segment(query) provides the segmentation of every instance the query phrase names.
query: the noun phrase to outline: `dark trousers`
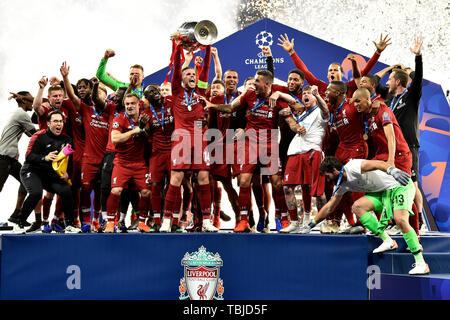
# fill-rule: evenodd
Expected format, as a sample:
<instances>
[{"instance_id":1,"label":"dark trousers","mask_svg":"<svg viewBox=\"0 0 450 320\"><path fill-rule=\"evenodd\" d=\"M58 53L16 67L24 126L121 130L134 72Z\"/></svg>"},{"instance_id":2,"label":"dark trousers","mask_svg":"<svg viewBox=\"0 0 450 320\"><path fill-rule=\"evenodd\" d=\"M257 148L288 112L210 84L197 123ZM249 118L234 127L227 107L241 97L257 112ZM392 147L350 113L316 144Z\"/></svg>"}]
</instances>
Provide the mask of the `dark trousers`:
<instances>
[{"instance_id":1,"label":"dark trousers","mask_svg":"<svg viewBox=\"0 0 450 320\"><path fill-rule=\"evenodd\" d=\"M25 195L27 193L20 179L20 171L22 166L19 162L19 161L8 156L0 155L0 191L2 191L4 185L9 175L11 175L20 183L19 192L20 194Z\"/></svg>"},{"instance_id":2,"label":"dark trousers","mask_svg":"<svg viewBox=\"0 0 450 320\"><path fill-rule=\"evenodd\" d=\"M40 175L39 173L22 169L20 173L21 180L28 194L22 207L21 214L17 217L22 221L26 221L29 216L34 209L41 198L44 189L49 192L58 194L61 198L62 208L64 212L65 221L66 225L73 225L74 220L73 211L73 199L70 186L63 180L58 178L54 178L50 179L46 176Z\"/></svg>"}]
</instances>

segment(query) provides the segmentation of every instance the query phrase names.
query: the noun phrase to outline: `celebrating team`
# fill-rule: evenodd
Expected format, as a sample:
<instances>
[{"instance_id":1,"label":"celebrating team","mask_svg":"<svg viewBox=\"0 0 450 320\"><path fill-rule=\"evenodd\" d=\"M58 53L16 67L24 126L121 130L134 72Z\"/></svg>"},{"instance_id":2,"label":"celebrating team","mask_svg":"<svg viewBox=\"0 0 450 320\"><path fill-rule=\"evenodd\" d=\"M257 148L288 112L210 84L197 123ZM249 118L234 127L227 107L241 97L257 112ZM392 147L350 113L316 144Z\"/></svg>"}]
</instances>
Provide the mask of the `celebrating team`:
<instances>
[{"instance_id":1,"label":"celebrating team","mask_svg":"<svg viewBox=\"0 0 450 320\"><path fill-rule=\"evenodd\" d=\"M417 262L415 273L427 273L418 237L422 201L417 184L418 162L418 111L422 82L421 39L416 39L412 51L416 57L415 72L398 64L375 75L369 74L390 41L387 35L374 42L376 51L363 70L359 70L353 54L346 57L352 62L353 80L343 83L343 67L338 63L330 63L328 70L328 83L319 80L310 72L294 49L294 40L282 34L278 43L290 56L296 68L289 72L286 86L274 84L274 68L270 48L262 48L267 60L267 70L258 70L254 77L247 78L242 91L238 90L239 74L235 69L227 69L223 75L217 48L204 46L204 58L197 57L193 68L189 64L193 53L185 52L176 33L173 37L172 80L143 87L144 74L142 66L136 64L130 67L128 83L121 82L106 72L107 61L116 55L112 49L106 50L94 79L80 79L75 86L69 81L70 69L64 61L60 69L63 80L51 79L47 99L42 99L47 80L44 76L39 82L39 90L32 105L38 116L40 129L31 139L21 176L24 187L32 198L11 218L22 231L28 216L41 199L38 193L47 190L43 203L47 213L54 193L68 199L67 189L63 194L47 182L39 184L44 169L51 166L56 152L70 142L75 152L67 174L53 178L71 182L72 201L61 201L51 225L47 215L36 214L36 221L27 231L63 231L68 225L70 232L126 232L125 219L129 202L133 205L133 226L141 232L181 232L187 228L195 231L216 232L220 229L220 219L227 216L220 209L221 186L225 188L236 218L235 232L270 232L267 201L272 197L275 207L276 229L282 233L307 233L324 218L332 222L323 222L322 232L333 232L344 214L350 226L349 233L366 228L383 239L383 243L376 252L396 249L396 244L385 232L388 222L396 222ZM38 145L45 133L58 142L46 147ZM208 78L212 56L216 75L210 85ZM259 212L258 223L254 222L252 192ZM42 171L32 183L25 183L33 173L34 167ZM319 213L311 220L312 202L313 196ZM379 82L387 72L391 72L385 88ZM300 187L302 195L302 205L298 205L295 193ZM92 215L90 194L94 189L94 209ZM235 177L239 188L238 193L231 183ZM49 152L36 158L32 152ZM67 140L57 139L60 135L69 136ZM108 97L106 87L115 92ZM272 186L271 191L266 187L269 180Z\"/></svg>"}]
</instances>

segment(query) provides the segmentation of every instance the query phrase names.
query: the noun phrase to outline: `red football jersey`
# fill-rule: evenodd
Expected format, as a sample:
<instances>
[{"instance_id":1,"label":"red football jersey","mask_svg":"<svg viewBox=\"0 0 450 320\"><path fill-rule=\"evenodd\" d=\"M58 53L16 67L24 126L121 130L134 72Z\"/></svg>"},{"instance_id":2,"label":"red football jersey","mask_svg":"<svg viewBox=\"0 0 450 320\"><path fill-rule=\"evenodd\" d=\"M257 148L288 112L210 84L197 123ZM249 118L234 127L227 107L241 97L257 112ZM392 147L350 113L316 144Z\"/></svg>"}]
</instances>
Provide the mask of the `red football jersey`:
<instances>
[{"instance_id":1,"label":"red football jersey","mask_svg":"<svg viewBox=\"0 0 450 320\"><path fill-rule=\"evenodd\" d=\"M68 100L67 106L69 113L69 118L70 126L72 131L70 136L73 138L74 148L76 153L81 153L80 156L82 156L85 145L85 134L83 122L81 114L77 111L75 109L71 100Z\"/></svg>"},{"instance_id":2,"label":"red football jersey","mask_svg":"<svg viewBox=\"0 0 450 320\"><path fill-rule=\"evenodd\" d=\"M204 130L202 120L206 118L204 107L204 105L199 95L206 96L206 87L201 89L198 85L193 89L186 90L182 85L181 59L180 54L182 50L181 46L176 46L173 55L173 75L171 83L173 99L172 111L173 111L175 123L175 130L181 130L176 134L181 135L187 133L190 135L194 133L194 128ZM211 46L206 46L203 68L199 74L198 81L204 84L208 82L209 71L211 56ZM182 129L186 132L181 132Z\"/></svg>"},{"instance_id":3,"label":"red football jersey","mask_svg":"<svg viewBox=\"0 0 450 320\"><path fill-rule=\"evenodd\" d=\"M62 133L65 135L72 137L71 132L71 127L69 119L70 107L71 101L67 99L64 99L61 106L59 109L54 107L49 108L43 107L41 108L45 111L42 115L38 116L38 120L39 130L45 130L48 128L47 123L47 118L48 114L55 110L59 110L63 113L64 117L64 125Z\"/></svg>"},{"instance_id":4,"label":"red football jersey","mask_svg":"<svg viewBox=\"0 0 450 320\"><path fill-rule=\"evenodd\" d=\"M269 107L269 98L263 99L257 95L255 90L250 90L240 97L240 102L246 108L247 114L247 123L246 130L253 129L258 133L258 142L270 142L271 134L269 130L278 128L279 111L287 106L286 102L279 99L274 107Z\"/></svg>"},{"instance_id":5,"label":"red football jersey","mask_svg":"<svg viewBox=\"0 0 450 320\"><path fill-rule=\"evenodd\" d=\"M148 139L152 141L152 152L165 151L170 151L172 142L171 139L172 131L173 133L175 127L172 107L173 103L173 96L166 96L163 103L164 107L164 119L162 119L162 108L158 108L154 107L154 113L150 106L142 112L149 114L150 118L149 120L149 124L151 128L151 135Z\"/></svg>"},{"instance_id":6,"label":"red football jersey","mask_svg":"<svg viewBox=\"0 0 450 320\"><path fill-rule=\"evenodd\" d=\"M131 138L125 142L116 144L115 149L116 153L114 163L118 163L122 166L126 166L131 164L134 165L137 163L142 163L143 166L145 166L144 151L144 147L145 140L144 136L140 135L136 136L136 135ZM124 133L134 129L134 128L139 127L139 121L134 122L122 111L114 120L112 126L112 131L118 131Z\"/></svg>"},{"instance_id":7,"label":"red football jersey","mask_svg":"<svg viewBox=\"0 0 450 320\"><path fill-rule=\"evenodd\" d=\"M89 106L84 103L81 103L80 111L83 121L86 137L84 153L84 159L90 163L97 164L102 162L106 150L106 146L108 141L109 125L110 116L114 114L115 108L115 104L111 102L108 102L103 112L99 113L96 112L93 106Z\"/></svg>"},{"instance_id":8,"label":"red football jersey","mask_svg":"<svg viewBox=\"0 0 450 320\"><path fill-rule=\"evenodd\" d=\"M373 142L374 153L375 153L374 159L386 161L389 155L388 147L388 143L383 127L388 124L393 124L396 146L396 156L399 154L405 154L410 151L408 145L405 140L400 127L391 109L386 106L385 104L381 104L376 114L368 116L368 131L372 138Z\"/></svg>"},{"instance_id":9,"label":"red football jersey","mask_svg":"<svg viewBox=\"0 0 450 320\"><path fill-rule=\"evenodd\" d=\"M341 109L339 110L336 109L331 111L330 122L332 117L333 119L332 127L337 131L337 133L340 141L340 145L345 148L354 148L365 147L366 144L363 138L364 133L363 128L362 116L357 110L354 104L350 104L345 100L343 105Z\"/></svg>"}]
</instances>

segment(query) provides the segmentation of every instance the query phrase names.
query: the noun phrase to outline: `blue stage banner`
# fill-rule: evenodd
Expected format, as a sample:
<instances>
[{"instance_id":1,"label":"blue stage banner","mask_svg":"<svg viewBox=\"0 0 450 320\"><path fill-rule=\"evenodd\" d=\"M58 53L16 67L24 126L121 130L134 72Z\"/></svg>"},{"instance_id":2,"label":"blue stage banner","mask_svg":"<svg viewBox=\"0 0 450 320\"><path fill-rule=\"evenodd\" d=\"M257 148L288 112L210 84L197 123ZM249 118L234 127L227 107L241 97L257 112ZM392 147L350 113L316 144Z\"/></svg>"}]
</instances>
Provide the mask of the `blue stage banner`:
<instances>
[{"instance_id":1,"label":"blue stage banner","mask_svg":"<svg viewBox=\"0 0 450 320\"><path fill-rule=\"evenodd\" d=\"M277 234L122 234L102 235L98 234L62 235L36 235L6 235L2 236L1 273L1 299L23 300L64 299L70 300L89 299L122 299L145 300L149 299L178 300L199 299L252 300L342 299L368 299L367 276L367 263L368 241L366 236L281 235Z\"/></svg>"},{"instance_id":2,"label":"blue stage banner","mask_svg":"<svg viewBox=\"0 0 450 320\"><path fill-rule=\"evenodd\" d=\"M345 59L350 52L354 54L361 70L370 58L317 38L272 20L264 19L213 44L218 49L223 71L232 68L239 72L241 86L246 77L253 76L258 69L266 69L265 57L260 50L263 45L270 46L274 59L275 77L282 81L287 81L288 72L295 67L290 57L278 44L277 38L282 34L287 34L290 39L294 38L296 52L310 70L317 78L327 82L327 70L330 62L340 62L344 70L344 81L350 80L352 76L350 60ZM419 173L424 192L438 227L440 231L450 231L450 169L448 165L450 154L448 146L450 145L450 109L441 86L425 79L423 85L423 93L419 111L420 127L420 164ZM167 67L146 77L143 84L158 83L163 82L170 68ZM375 73L388 66L378 61L371 73ZM214 67L212 62L209 79L214 79ZM388 81L386 76L381 83ZM167 46L172 46L168 40ZM379 60L383 60L382 54Z\"/></svg>"}]
</instances>

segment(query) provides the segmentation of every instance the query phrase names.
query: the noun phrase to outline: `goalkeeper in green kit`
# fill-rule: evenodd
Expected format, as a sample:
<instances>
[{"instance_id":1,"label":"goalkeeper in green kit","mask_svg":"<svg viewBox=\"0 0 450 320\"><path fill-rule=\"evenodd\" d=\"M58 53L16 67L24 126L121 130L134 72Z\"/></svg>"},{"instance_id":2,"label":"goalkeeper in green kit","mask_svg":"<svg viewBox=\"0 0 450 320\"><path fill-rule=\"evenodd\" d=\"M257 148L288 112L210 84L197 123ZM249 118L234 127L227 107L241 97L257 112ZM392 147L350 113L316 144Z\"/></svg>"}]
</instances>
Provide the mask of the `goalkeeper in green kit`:
<instances>
[{"instance_id":1,"label":"goalkeeper in green kit","mask_svg":"<svg viewBox=\"0 0 450 320\"><path fill-rule=\"evenodd\" d=\"M297 233L309 233L313 227L332 213L346 192L363 192L367 194L356 201L351 208L353 212L364 226L373 233L384 241L373 253L380 253L398 248L397 243L384 231L390 219L394 219L402 232L404 239L415 259L415 264L408 274L415 275L429 274L429 266L425 263L422 253L422 249L415 232L411 227L408 221L415 195L415 188L408 173L394 167L390 167L386 162L375 160L352 159L345 165L335 157L327 157L321 162L320 173L335 184L333 195L326 205L320 210L313 221L308 225L300 229ZM371 211L383 212L379 222Z\"/></svg>"},{"instance_id":2,"label":"goalkeeper in green kit","mask_svg":"<svg viewBox=\"0 0 450 320\"><path fill-rule=\"evenodd\" d=\"M111 89L115 91L121 87L128 87L129 83L125 83L118 80L112 77L106 73L106 66L108 59L115 56L115 52L111 49L106 49L104 56L101 60L100 64L97 70L96 76L99 80L101 82ZM141 100L143 96L143 91L142 82L144 79L144 71L141 65L136 64L131 66L129 72L129 78L131 83L132 78L137 78L137 83L133 89L132 87L132 93L135 93Z\"/></svg>"}]
</instances>

